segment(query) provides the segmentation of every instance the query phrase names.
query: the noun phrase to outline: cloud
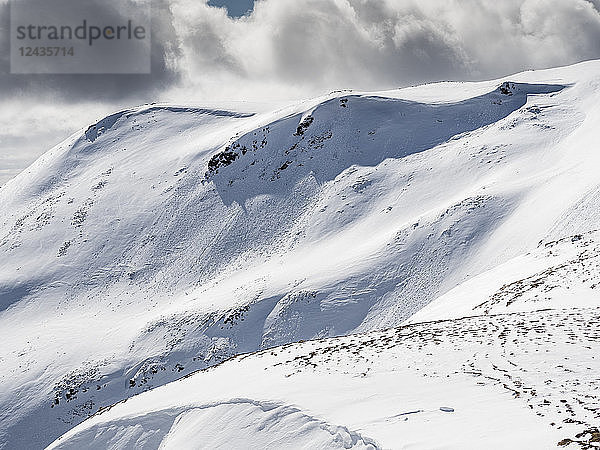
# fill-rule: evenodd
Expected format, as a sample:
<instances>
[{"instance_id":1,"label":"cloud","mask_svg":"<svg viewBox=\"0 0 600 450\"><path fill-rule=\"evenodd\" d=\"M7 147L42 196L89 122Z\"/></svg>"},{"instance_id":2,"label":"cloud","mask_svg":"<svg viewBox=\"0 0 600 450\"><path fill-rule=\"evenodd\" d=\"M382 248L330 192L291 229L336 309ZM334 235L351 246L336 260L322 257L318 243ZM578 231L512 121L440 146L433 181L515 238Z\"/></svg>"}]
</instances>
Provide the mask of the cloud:
<instances>
[{"instance_id":1,"label":"cloud","mask_svg":"<svg viewBox=\"0 0 600 450\"><path fill-rule=\"evenodd\" d=\"M72 100L95 98L108 101L126 98L150 101L169 97L169 93L189 89L196 99L241 96L284 95L287 90L291 96L309 95L340 87L375 89L446 79L483 79L531 68L540 68L567 64L600 57L600 0L444 0L257 0L253 13L238 19L229 18L226 9L209 6L206 0L154 0L152 63L152 75L91 76L87 75L25 76L8 75L8 33L0 34L0 93L18 90L38 94L42 92ZM99 0L87 0L95 15L112 14L109 3ZM8 7L5 2L0 5L0 28L8 29Z\"/></svg>"},{"instance_id":2,"label":"cloud","mask_svg":"<svg viewBox=\"0 0 600 450\"><path fill-rule=\"evenodd\" d=\"M45 99L52 102L64 101L73 102L94 100L109 102L126 98L134 101L151 96L157 96L165 89L179 82L179 74L175 71L172 63L178 56L177 32L174 28L169 3L165 0L152 0L153 13L151 55L151 73L147 75L87 75L83 74L29 75L10 75L10 23L9 4L5 1L0 0L0 65L0 95L6 96L12 94L33 96L39 100ZM114 4L101 0L78 0L84 1L93 19L99 19L101 23L119 23L119 13L115 11ZM122 8L126 4L133 9L138 0L120 0ZM61 8L60 12L68 16L67 8ZM29 0L16 0L26 5ZM38 16L34 10L31 17Z\"/></svg>"},{"instance_id":3,"label":"cloud","mask_svg":"<svg viewBox=\"0 0 600 450\"><path fill-rule=\"evenodd\" d=\"M223 12L191 0L172 0L171 9L183 56L179 71L202 92L224 95L237 89L262 93L287 86L296 91L318 92L341 87L372 89L446 79L479 79L496 77L521 70L563 65L600 57L600 17L597 0L505 0L494 2L483 0L284 0L258 0L251 15L234 21ZM228 80L215 90L214 79Z\"/></svg>"}]
</instances>

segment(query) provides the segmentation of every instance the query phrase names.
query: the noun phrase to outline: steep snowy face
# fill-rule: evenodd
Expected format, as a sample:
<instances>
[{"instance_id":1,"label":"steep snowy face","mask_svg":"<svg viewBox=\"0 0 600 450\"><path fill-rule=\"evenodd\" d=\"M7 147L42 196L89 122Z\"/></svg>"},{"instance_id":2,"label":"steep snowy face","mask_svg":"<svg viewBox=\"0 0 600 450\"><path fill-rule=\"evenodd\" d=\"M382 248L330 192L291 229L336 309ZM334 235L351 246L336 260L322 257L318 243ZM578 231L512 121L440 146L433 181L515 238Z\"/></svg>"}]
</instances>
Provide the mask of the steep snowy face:
<instances>
[{"instance_id":1,"label":"steep snowy face","mask_svg":"<svg viewBox=\"0 0 600 450\"><path fill-rule=\"evenodd\" d=\"M153 105L108 116L50 151L25 172L1 188L0 253L0 356L4 369L0 374L0 442L7 447L41 447L100 408L237 354L305 339L341 335L398 325L440 295L469 279L536 247L541 238L591 230L598 201L598 175L593 171L595 131L600 65L595 62L564 69L528 73L489 83L434 85L376 94L337 93L266 114L244 114L226 111ZM29 431L33 420L38 425L34 436Z\"/></svg>"}]
</instances>

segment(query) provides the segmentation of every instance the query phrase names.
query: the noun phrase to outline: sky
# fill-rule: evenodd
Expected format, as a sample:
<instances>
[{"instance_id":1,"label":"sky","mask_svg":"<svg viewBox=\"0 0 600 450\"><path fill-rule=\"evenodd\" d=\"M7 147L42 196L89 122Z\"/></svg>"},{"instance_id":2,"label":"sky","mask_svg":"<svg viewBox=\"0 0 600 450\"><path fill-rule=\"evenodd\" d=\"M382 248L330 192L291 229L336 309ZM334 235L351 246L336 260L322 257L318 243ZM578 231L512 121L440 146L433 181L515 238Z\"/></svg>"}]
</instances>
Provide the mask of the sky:
<instances>
[{"instance_id":1,"label":"sky","mask_svg":"<svg viewBox=\"0 0 600 450\"><path fill-rule=\"evenodd\" d=\"M252 11L254 4L254 0L209 0L207 5L218 7L224 7L227 9L228 15L233 18L238 18L247 14Z\"/></svg>"},{"instance_id":2,"label":"sky","mask_svg":"<svg viewBox=\"0 0 600 450\"><path fill-rule=\"evenodd\" d=\"M80 129L116 110L152 102L231 106L233 102L245 102L246 108L316 96L338 89L381 90L434 81L492 79L525 70L560 66L600 57L600 0L257 0L253 6L251 0L153 0L152 47L151 73L146 75L11 75L9 64L9 27L8 0L0 1L0 89L0 186L21 171L42 153ZM139 0L72 0L88 2L95 16L102 16L113 1L135 2Z\"/></svg>"}]
</instances>

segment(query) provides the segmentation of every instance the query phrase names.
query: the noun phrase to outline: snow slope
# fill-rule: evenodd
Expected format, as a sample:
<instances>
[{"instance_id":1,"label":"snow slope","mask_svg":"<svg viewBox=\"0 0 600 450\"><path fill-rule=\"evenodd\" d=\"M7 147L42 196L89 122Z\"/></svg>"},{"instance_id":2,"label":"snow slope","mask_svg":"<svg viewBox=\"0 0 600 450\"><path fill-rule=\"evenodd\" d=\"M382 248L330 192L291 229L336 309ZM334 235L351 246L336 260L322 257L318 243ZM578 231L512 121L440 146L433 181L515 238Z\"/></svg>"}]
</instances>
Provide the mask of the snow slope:
<instances>
[{"instance_id":1,"label":"snow slope","mask_svg":"<svg viewBox=\"0 0 600 450\"><path fill-rule=\"evenodd\" d=\"M597 306L600 300L600 232L595 231L566 237L557 241L541 242L535 250L515 258L480 275L466 281L429 304L410 318L407 322L412 323L480 315L498 314L555 308L587 308Z\"/></svg>"},{"instance_id":2,"label":"snow slope","mask_svg":"<svg viewBox=\"0 0 600 450\"><path fill-rule=\"evenodd\" d=\"M294 344L236 358L216 367L129 399L97 414L53 443L48 449L109 448L291 448L362 448L369 444L376 448L423 449L549 449L568 439L588 444L598 433L600 390L597 376L600 366L597 350L600 338L599 313L597 308L518 313L416 324L380 332ZM305 430L307 422L315 422L336 437L336 441L325 442ZM598 448L600 441L587 447L573 442L568 448ZM281 430L288 440L280 446ZM306 435L312 440L306 445Z\"/></svg>"},{"instance_id":3,"label":"snow slope","mask_svg":"<svg viewBox=\"0 0 600 450\"><path fill-rule=\"evenodd\" d=\"M583 251L573 237L580 234L595 242L600 202L597 139L600 62L594 61L565 68L525 73L485 83L444 83L380 93L339 92L266 113L249 114L213 109L151 105L114 114L58 145L0 190L0 363L0 446L7 448L41 448L101 408L240 354L298 341L396 327L419 311L423 321L465 316L573 306L588 308L598 305L593 267L587 279L580 271L559 270L564 292L574 281L582 295L554 296L540 303L529 297L514 303L493 295L504 286L564 263ZM368 447L370 436L342 419L317 417L283 403L278 410L254 402L224 406L230 415L248 417L248 427L265 420L277 427L266 439L289 439L289 430L299 426L307 428L307 442L347 442ZM177 420L176 429L194 429L212 419L214 412L196 411ZM147 442L162 442L175 419L169 414L156 418L158 431ZM538 243L567 239L557 245L558 256Z\"/></svg>"}]
</instances>

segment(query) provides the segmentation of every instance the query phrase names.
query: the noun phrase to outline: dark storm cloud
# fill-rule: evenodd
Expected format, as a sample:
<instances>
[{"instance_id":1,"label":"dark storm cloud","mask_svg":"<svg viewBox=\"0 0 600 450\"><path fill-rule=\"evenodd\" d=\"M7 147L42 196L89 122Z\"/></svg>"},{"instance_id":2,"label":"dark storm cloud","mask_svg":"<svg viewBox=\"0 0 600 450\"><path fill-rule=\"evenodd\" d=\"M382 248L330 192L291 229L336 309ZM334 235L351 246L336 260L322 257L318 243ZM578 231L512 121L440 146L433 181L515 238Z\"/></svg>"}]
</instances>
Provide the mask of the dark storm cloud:
<instances>
[{"instance_id":1,"label":"dark storm cloud","mask_svg":"<svg viewBox=\"0 0 600 450\"><path fill-rule=\"evenodd\" d=\"M36 74L32 75L10 74L10 16L8 3L0 4L0 76L0 95L19 93L43 98L47 97L72 101L95 99L99 101L107 101L126 98L145 98L151 95L156 95L179 81L179 74L174 70L172 61L177 59L179 51L176 31L173 27L173 21L167 0L154 0L152 6L153 10L151 50L151 73L140 75L111 75L61 74L52 75ZM98 0L80 0L85 2L93 19L98 19L107 23L119 23L120 14L110 2ZM120 0L121 2L134 0ZM33 10L33 17L37 16Z\"/></svg>"}]
</instances>

